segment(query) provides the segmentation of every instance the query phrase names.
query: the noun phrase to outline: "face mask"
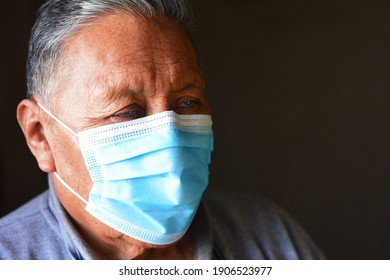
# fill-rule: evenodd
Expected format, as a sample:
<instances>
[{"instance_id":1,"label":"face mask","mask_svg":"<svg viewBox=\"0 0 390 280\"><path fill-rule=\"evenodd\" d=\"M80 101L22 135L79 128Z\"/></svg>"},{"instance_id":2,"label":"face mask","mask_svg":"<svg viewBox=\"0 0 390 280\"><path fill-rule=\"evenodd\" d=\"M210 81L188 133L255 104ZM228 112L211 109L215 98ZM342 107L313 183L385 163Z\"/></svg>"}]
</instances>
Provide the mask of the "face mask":
<instances>
[{"instance_id":1,"label":"face mask","mask_svg":"<svg viewBox=\"0 0 390 280\"><path fill-rule=\"evenodd\" d=\"M200 202L202 195L208 184L210 157L213 147L212 121L209 115L179 115L172 111L163 112L147 117L125 122L90 129L76 133L38 103L41 108L59 123L78 137L80 149L93 182L88 201L84 199L73 190L58 174L54 173L61 183L80 199L86 203L86 210L92 215L107 225L116 230L143 242L161 245L175 242L182 237L190 225Z\"/></svg>"}]
</instances>

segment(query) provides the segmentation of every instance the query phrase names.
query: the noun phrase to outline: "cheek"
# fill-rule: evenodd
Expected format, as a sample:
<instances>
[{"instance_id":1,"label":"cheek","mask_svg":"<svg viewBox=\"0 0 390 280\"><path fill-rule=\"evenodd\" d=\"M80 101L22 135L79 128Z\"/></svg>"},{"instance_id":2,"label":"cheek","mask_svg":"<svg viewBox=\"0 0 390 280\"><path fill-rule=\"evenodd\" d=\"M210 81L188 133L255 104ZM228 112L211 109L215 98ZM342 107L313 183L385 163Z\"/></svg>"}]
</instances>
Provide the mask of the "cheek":
<instances>
[{"instance_id":1,"label":"cheek","mask_svg":"<svg viewBox=\"0 0 390 280\"><path fill-rule=\"evenodd\" d=\"M57 139L53 147L53 151L56 168L57 173L64 179L67 184L73 188L76 192L82 196L87 199L89 194L90 189L92 186L92 182L90 178L89 172L86 167L84 160L78 145L77 140L67 135L58 135Z\"/></svg>"}]
</instances>

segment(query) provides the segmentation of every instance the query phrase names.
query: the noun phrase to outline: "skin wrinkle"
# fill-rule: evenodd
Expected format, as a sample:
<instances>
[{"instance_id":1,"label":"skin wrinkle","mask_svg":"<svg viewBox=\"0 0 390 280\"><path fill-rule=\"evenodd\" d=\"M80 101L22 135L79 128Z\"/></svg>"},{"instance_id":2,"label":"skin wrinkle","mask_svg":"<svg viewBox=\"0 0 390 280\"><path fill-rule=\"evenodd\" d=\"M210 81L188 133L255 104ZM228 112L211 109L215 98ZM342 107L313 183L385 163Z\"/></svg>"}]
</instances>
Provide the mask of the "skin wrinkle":
<instances>
[{"instance_id":1,"label":"skin wrinkle","mask_svg":"<svg viewBox=\"0 0 390 280\"><path fill-rule=\"evenodd\" d=\"M136 105L143 109L147 115L174 109L178 106L181 114L212 114L204 93L205 86L195 52L185 32L174 22L165 18L143 19L127 13L115 14L103 16L77 31L64 44L67 56L64 61L69 70L69 82L59 93L53 96L54 114L76 132L81 130L130 119L115 116L116 112L126 111ZM84 210L85 205L79 201L52 176L56 191L60 200L84 238L102 259L141 259L145 258L168 259L192 259L194 241L190 230L181 240L171 246L158 246L135 240L114 230L97 220ZM42 125L51 152L53 165L48 164L42 165L45 172L57 172L81 197L88 198L92 183L79 148L76 137L43 114ZM200 101L193 107L185 107L181 102L182 98Z\"/></svg>"},{"instance_id":2,"label":"skin wrinkle","mask_svg":"<svg viewBox=\"0 0 390 280\"><path fill-rule=\"evenodd\" d=\"M170 71L170 67L177 65L182 67L176 72L183 72L182 65L185 61L185 58L172 62L165 59L161 62L158 62L160 56L159 53L165 49L154 46L162 43L157 38L156 34L146 33L149 39L153 41L152 47L146 48L141 48L137 49L127 56L121 57L116 60L112 53L116 52L115 47L110 47L107 52L102 52L97 54L97 59L96 67L105 64L104 61L108 61L108 63L116 63L120 66L128 64L128 59L136 60L139 65L143 68L148 68L144 71L139 71L136 73L146 73L150 75L152 73L152 79L156 81L155 92L164 91L162 84L158 86L158 82L156 79L157 74L171 76L171 80L175 79ZM109 108L111 103L112 98L103 99L99 99L101 95L101 92L110 92L109 96L117 95L122 85L110 85L110 81L108 81L103 83L90 85L90 88L94 89L92 92L91 99L100 100L96 103L103 104L105 108ZM150 60L141 60L140 57L145 57L145 50L151 50L147 53L152 53L154 59ZM130 80L133 73L123 70L124 74L128 74ZM115 73L117 76L122 74L119 67ZM83 130L93 126L83 126L78 129ZM101 77L98 79L92 79L95 81L107 79L105 77ZM97 111L97 115L101 115L105 110ZM180 55L181 51L172 51ZM86 119L87 121L95 119L93 117ZM136 92L145 90L142 87ZM98 27L102 28L101 23ZM107 116L112 112L108 112ZM96 124L100 121L96 120ZM93 102L88 103L93 105ZM164 68L161 71L160 68Z\"/></svg>"}]
</instances>

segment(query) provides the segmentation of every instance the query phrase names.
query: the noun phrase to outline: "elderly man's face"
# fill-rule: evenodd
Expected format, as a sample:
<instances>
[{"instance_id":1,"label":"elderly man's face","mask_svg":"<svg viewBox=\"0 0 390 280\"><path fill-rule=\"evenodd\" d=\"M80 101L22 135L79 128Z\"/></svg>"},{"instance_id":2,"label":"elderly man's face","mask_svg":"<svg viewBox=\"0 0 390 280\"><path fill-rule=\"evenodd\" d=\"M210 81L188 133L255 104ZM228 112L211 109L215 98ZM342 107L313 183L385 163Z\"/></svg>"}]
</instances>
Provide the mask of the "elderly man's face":
<instances>
[{"instance_id":1,"label":"elderly man's face","mask_svg":"<svg viewBox=\"0 0 390 280\"><path fill-rule=\"evenodd\" d=\"M180 114L211 114L210 109L204 94L204 82L197 63L196 55L188 38L183 30L172 21L163 18L151 20L141 19L131 15L122 13L102 17L75 33L65 44L65 59L63 67L67 78L58 92L54 95L52 108L53 113L76 132L104 125L126 121L168 110L173 110ZM87 200L92 184L78 145L77 138L53 121L49 121L47 141L51 144L56 170L63 179L82 196ZM84 209L85 205L78 200L55 179L56 190L63 204L87 239L99 243L101 239L118 238L143 246L144 244L123 236L94 219Z\"/></svg>"}]
</instances>

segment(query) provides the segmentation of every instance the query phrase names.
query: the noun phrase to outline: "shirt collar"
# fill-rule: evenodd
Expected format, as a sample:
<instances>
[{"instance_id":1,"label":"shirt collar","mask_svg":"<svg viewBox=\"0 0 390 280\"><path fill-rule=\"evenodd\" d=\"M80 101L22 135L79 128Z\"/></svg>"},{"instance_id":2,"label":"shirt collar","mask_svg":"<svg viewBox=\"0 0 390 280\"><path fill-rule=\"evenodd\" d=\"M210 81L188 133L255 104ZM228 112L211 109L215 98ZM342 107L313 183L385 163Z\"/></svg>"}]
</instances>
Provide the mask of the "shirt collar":
<instances>
[{"instance_id":1,"label":"shirt collar","mask_svg":"<svg viewBox=\"0 0 390 280\"><path fill-rule=\"evenodd\" d=\"M90 247L85 241L75 227L68 214L60 202L56 193L54 189L54 185L50 173L48 177L49 187L49 206L54 214L59 223L60 231L62 235L65 245L69 253L73 259L80 260L96 260L97 258L93 251Z\"/></svg>"}]
</instances>

